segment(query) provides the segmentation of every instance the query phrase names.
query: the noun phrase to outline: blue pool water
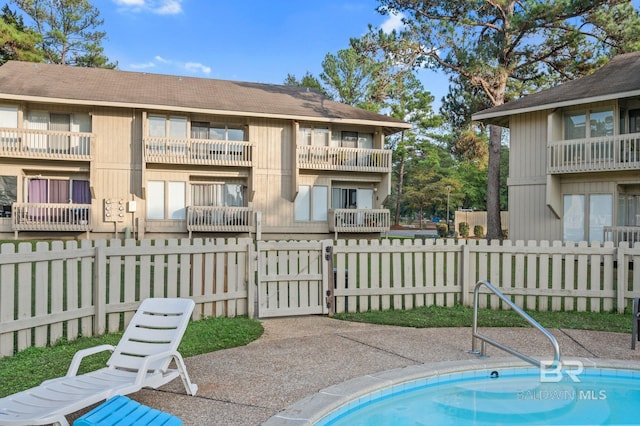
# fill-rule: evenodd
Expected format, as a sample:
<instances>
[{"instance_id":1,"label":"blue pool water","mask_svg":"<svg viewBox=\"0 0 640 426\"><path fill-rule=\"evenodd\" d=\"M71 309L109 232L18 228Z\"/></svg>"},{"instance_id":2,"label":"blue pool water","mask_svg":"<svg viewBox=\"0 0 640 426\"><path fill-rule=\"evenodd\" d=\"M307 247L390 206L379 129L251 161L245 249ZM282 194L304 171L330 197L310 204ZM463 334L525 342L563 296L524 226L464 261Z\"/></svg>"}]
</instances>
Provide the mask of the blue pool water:
<instances>
[{"instance_id":1,"label":"blue pool water","mask_svg":"<svg viewBox=\"0 0 640 426\"><path fill-rule=\"evenodd\" d=\"M541 379L538 368L522 368L518 369L491 369L437 376L398 385L361 397L337 410L319 422L318 426L341 425L480 425L623 425L640 424L640 371L592 368L586 368L578 377L579 383L569 375L557 378L558 382L547 382L547 378Z\"/></svg>"}]
</instances>

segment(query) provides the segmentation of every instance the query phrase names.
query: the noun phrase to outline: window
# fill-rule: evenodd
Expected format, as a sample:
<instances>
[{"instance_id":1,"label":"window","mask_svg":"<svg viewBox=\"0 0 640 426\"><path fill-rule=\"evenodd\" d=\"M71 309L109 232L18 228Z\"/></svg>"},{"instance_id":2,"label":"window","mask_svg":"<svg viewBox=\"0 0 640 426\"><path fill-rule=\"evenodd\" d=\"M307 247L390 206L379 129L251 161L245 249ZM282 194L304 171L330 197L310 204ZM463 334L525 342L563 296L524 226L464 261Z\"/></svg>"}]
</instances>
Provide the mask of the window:
<instances>
[{"instance_id":1,"label":"window","mask_svg":"<svg viewBox=\"0 0 640 426\"><path fill-rule=\"evenodd\" d=\"M618 198L617 221L617 226L640 226L640 195L628 194L619 194Z\"/></svg>"},{"instance_id":2,"label":"window","mask_svg":"<svg viewBox=\"0 0 640 426\"><path fill-rule=\"evenodd\" d=\"M18 110L17 106L0 105L0 127L5 128L17 128L18 116Z\"/></svg>"},{"instance_id":3,"label":"window","mask_svg":"<svg viewBox=\"0 0 640 426\"><path fill-rule=\"evenodd\" d=\"M179 139L183 139L187 137L187 121L186 117L157 115L148 115L148 135L151 137L158 137L165 138L168 134L170 138Z\"/></svg>"},{"instance_id":4,"label":"window","mask_svg":"<svg viewBox=\"0 0 640 426\"><path fill-rule=\"evenodd\" d=\"M563 196L564 207L563 220L563 241L571 241L575 242L584 241L594 242L595 241L603 241L604 236L603 231L605 226L611 226L613 217L613 198L611 194L592 194L587 197L583 195L572 194Z\"/></svg>"},{"instance_id":5,"label":"window","mask_svg":"<svg viewBox=\"0 0 640 426\"><path fill-rule=\"evenodd\" d=\"M564 140L587 138L591 138L614 135L614 115L613 110L600 110L598 111L586 111L564 113Z\"/></svg>"},{"instance_id":6,"label":"window","mask_svg":"<svg viewBox=\"0 0 640 426\"><path fill-rule=\"evenodd\" d=\"M331 137L331 146L337 146L350 148L373 149L373 133L363 133L348 131L334 132Z\"/></svg>"},{"instance_id":7,"label":"window","mask_svg":"<svg viewBox=\"0 0 640 426\"><path fill-rule=\"evenodd\" d=\"M185 219L186 206L185 187L185 182L179 182L149 181L147 184L147 219L155 219L160 220L164 219L177 220L181 220Z\"/></svg>"},{"instance_id":8,"label":"window","mask_svg":"<svg viewBox=\"0 0 640 426\"><path fill-rule=\"evenodd\" d=\"M243 207L245 206L244 198L245 186L241 184L227 184L217 183L205 184L205 183L191 184L191 204L194 206L220 206Z\"/></svg>"},{"instance_id":9,"label":"window","mask_svg":"<svg viewBox=\"0 0 640 426\"><path fill-rule=\"evenodd\" d=\"M327 221L328 186L315 186L301 185L294 206L295 212L294 216L296 221Z\"/></svg>"},{"instance_id":10,"label":"window","mask_svg":"<svg viewBox=\"0 0 640 426\"><path fill-rule=\"evenodd\" d=\"M237 127L222 125L211 125L209 128L209 139L219 140L226 141L245 141L245 133L243 128L238 126Z\"/></svg>"},{"instance_id":11,"label":"window","mask_svg":"<svg viewBox=\"0 0 640 426\"><path fill-rule=\"evenodd\" d=\"M60 203L91 204L91 197L89 181L85 180L67 179L57 179L33 178L28 181L28 188L27 201L31 203Z\"/></svg>"},{"instance_id":12,"label":"window","mask_svg":"<svg viewBox=\"0 0 640 426\"><path fill-rule=\"evenodd\" d=\"M11 217L11 212L12 204L17 202L17 176L0 176L0 217Z\"/></svg>"},{"instance_id":13,"label":"window","mask_svg":"<svg viewBox=\"0 0 640 426\"><path fill-rule=\"evenodd\" d=\"M329 146L329 128L314 128L300 127L298 133L298 138L300 145Z\"/></svg>"}]
</instances>

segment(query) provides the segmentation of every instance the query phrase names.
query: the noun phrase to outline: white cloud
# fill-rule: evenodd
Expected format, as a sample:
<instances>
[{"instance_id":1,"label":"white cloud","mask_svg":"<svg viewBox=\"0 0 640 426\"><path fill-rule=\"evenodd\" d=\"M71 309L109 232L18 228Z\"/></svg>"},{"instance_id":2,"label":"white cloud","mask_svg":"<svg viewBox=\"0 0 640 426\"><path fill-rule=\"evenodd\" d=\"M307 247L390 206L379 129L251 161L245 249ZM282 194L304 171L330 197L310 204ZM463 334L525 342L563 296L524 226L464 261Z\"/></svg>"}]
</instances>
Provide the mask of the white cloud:
<instances>
[{"instance_id":1,"label":"white cloud","mask_svg":"<svg viewBox=\"0 0 640 426\"><path fill-rule=\"evenodd\" d=\"M153 60L145 63L131 64L130 69L142 69L158 67L161 68L157 71L176 74L180 74L180 72L170 71L167 68L177 68L188 74L200 74L209 75L212 70L210 67L198 62L181 62L172 60L156 55Z\"/></svg>"},{"instance_id":2,"label":"white cloud","mask_svg":"<svg viewBox=\"0 0 640 426\"><path fill-rule=\"evenodd\" d=\"M398 30L404 26L402 20L404 16L402 13L396 13L390 12L387 19L381 24L381 28L386 34L390 33L394 30Z\"/></svg>"},{"instance_id":3,"label":"white cloud","mask_svg":"<svg viewBox=\"0 0 640 426\"><path fill-rule=\"evenodd\" d=\"M120 6L121 10L134 12L136 13L144 11L164 15L172 15L182 13L182 0L112 0L116 5Z\"/></svg>"},{"instance_id":4,"label":"white cloud","mask_svg":"<svg viewBox=\"0 0 640 426\"><path fill-rule=\"evenodd\" d=\"M156 66L156 64L152 62L146 62L148 63L136 64L131 64L130 67L134 69L141 69L152 68Z\"/></svg>"},{"instance_id":5,"label":"white cloud","mask_svg":"<svg viewBox=\"0 0 640 426\"><path fill-rule=\"evenodd\" d=\"M211 70L211 68L202 64L194 62L188 62L184 64L184 68L188 71L195 73L201 72L202 73L206 75L210 74Z\"/></svg>"}]
</instances>

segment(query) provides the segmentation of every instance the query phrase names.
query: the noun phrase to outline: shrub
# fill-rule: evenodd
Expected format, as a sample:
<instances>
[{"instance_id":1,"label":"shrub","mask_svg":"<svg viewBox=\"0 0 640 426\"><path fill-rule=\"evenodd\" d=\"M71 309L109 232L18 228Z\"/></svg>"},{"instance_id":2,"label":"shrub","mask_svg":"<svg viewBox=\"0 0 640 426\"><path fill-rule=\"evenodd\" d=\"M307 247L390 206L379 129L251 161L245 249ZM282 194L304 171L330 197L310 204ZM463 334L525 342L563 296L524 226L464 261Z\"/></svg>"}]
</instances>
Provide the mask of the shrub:
<instances>
[{"instance_id":1,"label":"shrub","mask_svg":"<svg viewBox=\"0 0 640 426\"><path fill-rule=\"evenodd\" d=\"M503 239L508 239L509 233L508 229L502 229L502 235Z\"/></svg>"},{"instance_id":2,"label":"shrub","mask_svg":"<svg viewBox=\"0 0 640 426\"><path fill-rule=\"evenodd\" d=\"M459 225L459 233L461 237L467 238L469 235L469 231L470 227L469 223L465 222L460 222Z\"/></svg>"},{"instance_id":3,"label":"shrub","mask_svg":"<svg viewBox=\"0 0 640 426\"><path fill-rule=\"evenodd\" d=\"M444 238L447 236L448 232L448 225L444 223L438 223L436 227L438 235L440 238Z\"/></svg>"},{"instance_id":4,"label":"shrub","mask_svg":"<svg viewBox=\"0 0 640 426\"><path fill-rule=\"evenodd\" d=\"M479 238L483 238L485 236L484 227L481 225L475 225L474 228L474 236Z\"/></svg>"}]
</instances>

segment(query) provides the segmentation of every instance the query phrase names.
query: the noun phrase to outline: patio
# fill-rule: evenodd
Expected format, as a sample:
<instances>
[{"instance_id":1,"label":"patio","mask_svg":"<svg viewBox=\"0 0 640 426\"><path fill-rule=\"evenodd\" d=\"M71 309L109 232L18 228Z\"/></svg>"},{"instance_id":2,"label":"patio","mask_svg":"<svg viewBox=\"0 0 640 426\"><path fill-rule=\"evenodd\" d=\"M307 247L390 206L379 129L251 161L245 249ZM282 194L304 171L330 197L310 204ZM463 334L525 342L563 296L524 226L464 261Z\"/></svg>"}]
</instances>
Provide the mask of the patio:
<instances>
[{"instance_id":1,"label":"patio","mask_svg":"<svg viewBox=\"0 0 640 426\"><path fill-rule=\"evenodd\" d=\"M435 362L459 360L477 360L477 356L467 353L471 348L471 328L436 328L418 329L345 322L322 316L307 316L271 319L263 321L265 332L261 338L245 346L192 357L185 360L191 379L200 386L196 397L187 396L178 380L158 390L145 390L129 396L141 403L180 417L185 425L259 425L295 402L324 388L357 377L390 369ZM560 329L551 331L558 341L564 358L578 358L622 360L628 367L640 369L640 350L631 350L631 334ZM483 328L484 333L525 353L548 359L553 355L543 335L530 328ZM488 346L489 360L516 359L508 354Z\"/></svg>"}]
</instances>

